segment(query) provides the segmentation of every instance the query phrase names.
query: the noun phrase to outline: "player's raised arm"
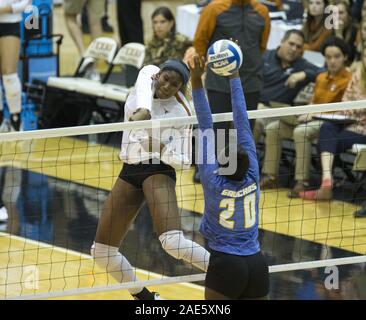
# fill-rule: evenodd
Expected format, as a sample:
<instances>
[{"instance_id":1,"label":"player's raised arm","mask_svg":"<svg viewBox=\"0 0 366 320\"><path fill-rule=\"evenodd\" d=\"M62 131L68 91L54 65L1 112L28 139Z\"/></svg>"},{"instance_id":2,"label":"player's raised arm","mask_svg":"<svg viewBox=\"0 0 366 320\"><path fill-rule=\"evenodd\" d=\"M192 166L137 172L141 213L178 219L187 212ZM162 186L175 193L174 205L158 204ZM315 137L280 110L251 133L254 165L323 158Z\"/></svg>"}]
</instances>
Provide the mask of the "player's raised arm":
<instances>
[{"instance_id":1,"label":"player's raised arm","mask_svg":"<svg viewBox=\"0 0 366 320\"><path fill-rule=\"evenodd\" d=\"M193 62L191 61L189 62L189 66L191 73L191 78L193 98L194 105L196 112L197 118L199 123L199 127L202 129L212 128L213 127L211 111L203 87L202 76L205 71L205 62L203 57L197 55L193 57Z\"/></svg>"},{"instance_id":2,"label":"player's raised arm","mask_svg":"<svg viewBox=\"0 0 366 320\"><path fill-rule=\"evenodd\" d=\"M247 113L247 108L243 90L238 70L230 76L231 98L233 113L233 117L234 125L237 131L238 144L242 147L248 152L253 153L256 157L256 149Z\"/></svg>"},{"instance_id":3,"label":"player's raised arm","mask_svg":"<svg viewBox=\"0 0 366 320\"><path fill-rule=\"evenodd\" d=\"M213 124L211 111L203 87L202 76L205 71L205 59L197 55L189 62L189 66L191 73L191 77L193 100L194 106L199 124L200 133L199 140L201 144L199 155L200 172L203 176L206 168L207 169L210 165L217 167L215 152L215 136L213 130ZM213 172L209 170L207 171Z\"/></svg>"}]
</instances>

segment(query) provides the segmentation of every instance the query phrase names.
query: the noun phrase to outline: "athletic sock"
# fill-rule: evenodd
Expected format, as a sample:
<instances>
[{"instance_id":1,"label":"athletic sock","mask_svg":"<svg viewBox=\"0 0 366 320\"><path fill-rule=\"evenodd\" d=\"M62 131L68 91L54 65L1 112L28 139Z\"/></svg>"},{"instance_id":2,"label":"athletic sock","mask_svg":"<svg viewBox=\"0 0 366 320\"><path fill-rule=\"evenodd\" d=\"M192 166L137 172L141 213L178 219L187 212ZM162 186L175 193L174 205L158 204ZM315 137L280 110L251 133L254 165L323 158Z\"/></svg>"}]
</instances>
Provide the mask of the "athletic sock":
<instances>
[{"instance_id":1,"label":"athletic sock","mask_svg":"<svg viewBox=\"0 0 366 320\"><path fill-rule=\"evenodd\" d=\"M10 119L11 125L15 131L19 131L20 129L21 120L20 113L14 113L10 115Z\"/></svg>"},{"instance_id":2,"label":"athletic sock","mask_svg":"<svg viewBox=\"0 0 366 320\"><path fill-rule=\"evenodd\" d=\"M21 111L21 94L22 92L21 83L17 74L15 72L14 74L4 75L3 76L3 84L6 98L10 114L11 113L20 113Z\"/></svg>"}]
</instances>

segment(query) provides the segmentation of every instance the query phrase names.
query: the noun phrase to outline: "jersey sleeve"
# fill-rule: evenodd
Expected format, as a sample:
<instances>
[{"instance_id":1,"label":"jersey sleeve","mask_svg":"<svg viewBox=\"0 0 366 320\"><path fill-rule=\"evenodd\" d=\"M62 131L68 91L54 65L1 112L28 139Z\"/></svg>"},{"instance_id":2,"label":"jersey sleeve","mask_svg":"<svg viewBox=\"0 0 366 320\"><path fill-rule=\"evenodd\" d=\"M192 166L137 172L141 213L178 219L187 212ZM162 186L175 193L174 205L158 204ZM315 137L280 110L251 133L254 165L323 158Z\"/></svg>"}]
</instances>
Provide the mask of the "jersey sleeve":
<instances>
[{"instance_id":1,"label":"jersey sleeve","mask_svg":"<svg viewBox=\"0 0 366 320\"><path fill-rule=\"evenodd\" d=\"M161 128L160 140L165 146L161 154L161 160L169 164L176 169L189 169L192 162L192 125L183 125L181 126L177 126L165 128ZM180 108L176 112L170 112L162 118L168 118L186 116L191 116L192 114L191 108L189 102L187 101L182 93L178 92L176 96L177 104Z\"/></svg>"},{"instance_id":2,"label":"jersey sleeve","mask_svg":"<svg viewBox=\"0 0 366 320\"><path fill-rule=\"evenodd\" d=\"M252 168L257 172L259 171L258 167L258 163L256 153L256 148L247 114L247 109L243 90L240 78L236 77L237 78L230 79L231 93L231 97L233 113L233 118L235 127L237 131L238 143L242 149L246 151L249 157L250 164L250 168Z\"/></svg>"},{"instance_id":3,"label":"jersey sleeve","mask_svg":"<svg viewBox=\"0 0 366 320\"><path fill-rule=\"evenodd\" d=\"M136 94L136 109L143 108L147 109L147 110L151 111L152 107L154 90L152 76L160 71L158 67L151 65L149 65L142 68L139 73L135 86Z\"/></svg>"}]
</instances>

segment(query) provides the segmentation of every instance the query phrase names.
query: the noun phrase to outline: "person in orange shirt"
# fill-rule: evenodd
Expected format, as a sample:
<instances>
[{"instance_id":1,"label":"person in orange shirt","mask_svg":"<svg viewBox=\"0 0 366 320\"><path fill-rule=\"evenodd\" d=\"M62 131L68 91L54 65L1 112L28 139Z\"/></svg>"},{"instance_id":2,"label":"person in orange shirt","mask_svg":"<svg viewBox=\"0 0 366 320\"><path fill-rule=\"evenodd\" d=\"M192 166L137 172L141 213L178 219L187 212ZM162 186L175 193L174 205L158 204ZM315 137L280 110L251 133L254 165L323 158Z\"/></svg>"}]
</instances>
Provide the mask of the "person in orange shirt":
<instances>
[{"instance_id":1,"label":"person in orange shirt","mask_svg":"<svg viewBox=\"0 0 366 320\"><path fill-rule=\"evenodd\" d=\"M263 60L262 55L266 49L271 25L268 8L255 0L216 0L211 2L202 10L199 22L196 31L193 44L195 49L199 56L205 56L209 47L217 40L235 38L238 42L242 49L243 55L243 62L239 72L242 85L245 89L246 94L245 97L248 110L256 110L258 104L263 84ZM232 112L231 103L230 87L228 78L216 75L208 68L206 73L205 82L205 86L212 114L219 113ZM220 123L214 123L214 130L225 129L225 142L228 143L229 137L230 122L222 122ZM194 181L199 181L199 174L196 170L194 177ZM251 127L254 128L254 120L250 120ZM216 151L219 154L221 150L219 145Z\"/></svg>"},{"instance_id":2,"label":"person in orange shirt","mask_svg":"<svg viewBox=\"0 0 366 320\"><path fill-rule=\"evenodd\" d=\"M263 78L263 63L262 54L266 49L270 31L270 21L269 12L266 6L254 0L217 0L209 3L202 11L195 35L193 44L196 51L200 56L205 56L208 48L217 40L235 38L241 47L243 52L243 62L239 71L242 84L246 91L246 102L249 110L253 110L257 109ZM231 112L230 86L227 77L223 77L216 75L208 68L206 76L205 84L212 113L222 113ZM215 128L229 129L227 122L223 126L218 123ZM252 127L255 123L251 123Z\"/></svg>"},{"instance_id":3,"label":"person in orange shirt","mask_svg":"<svg viewBox=\"0 0 366 320\"><path fill-rule=\"evenodd\" d=\"M325 25L325 21L327 16L325 13L325 9L328 5L328 0L308 0L308 11L307 18L304 23L302 30L305 36L305 41L304 50L321 51L322 45L327 38L330 37L333 31L331 28L327 29Z\"/></svg>"}]
</instances>

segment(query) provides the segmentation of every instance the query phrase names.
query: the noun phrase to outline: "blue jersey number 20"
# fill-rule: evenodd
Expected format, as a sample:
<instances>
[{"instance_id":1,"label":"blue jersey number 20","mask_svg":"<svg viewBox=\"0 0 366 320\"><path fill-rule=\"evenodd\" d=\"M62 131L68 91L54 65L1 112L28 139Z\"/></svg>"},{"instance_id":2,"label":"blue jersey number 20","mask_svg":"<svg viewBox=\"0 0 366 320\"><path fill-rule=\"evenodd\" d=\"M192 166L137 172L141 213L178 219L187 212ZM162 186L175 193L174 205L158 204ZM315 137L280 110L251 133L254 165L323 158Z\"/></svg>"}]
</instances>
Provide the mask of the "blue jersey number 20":
<instances>
[{"instance_id":1,"label":"blue jersey number 20","mask_svg":"<svg viewBox=\"0 0 366 320\"><path fill-rule=\"evenodd\" d=\"M220 225L228 229L234 229L235 221L230 220L235 213L235 198L226 198L221 200L219 207L226 210L221 211L219 217L219 221ZM256 193L252 193L243 198L244 204L244 228L250 228L255 224L256 220Z\"/></svg>"}]
</instances>

